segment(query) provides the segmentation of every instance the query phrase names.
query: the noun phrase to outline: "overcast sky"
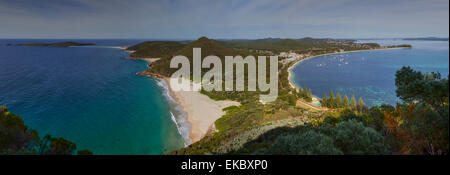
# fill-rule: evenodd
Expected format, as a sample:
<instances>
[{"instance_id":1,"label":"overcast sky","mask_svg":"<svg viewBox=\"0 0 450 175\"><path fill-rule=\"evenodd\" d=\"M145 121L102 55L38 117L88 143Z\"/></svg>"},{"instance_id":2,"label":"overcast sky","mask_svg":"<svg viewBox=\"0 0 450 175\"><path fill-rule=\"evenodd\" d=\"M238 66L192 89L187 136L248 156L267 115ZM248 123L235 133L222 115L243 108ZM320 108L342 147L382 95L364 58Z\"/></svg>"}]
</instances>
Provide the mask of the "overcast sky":
<instances>
[{"instance_id":1,"label":"overcast sky","mask_svg":"<svg viewBox=\"0 0 450 175\"><path fill-rule=\"evenodd\" d=\"M360 38L419 37L430 36L449 37L449 0L295 0L169 0L43 0L0 0L0 38L143 38L150 39L193 39L203 36L218 39L243 38L241 39L276 37L285 38L318 37L345 38Z\"/></svg>"}]
</instances>

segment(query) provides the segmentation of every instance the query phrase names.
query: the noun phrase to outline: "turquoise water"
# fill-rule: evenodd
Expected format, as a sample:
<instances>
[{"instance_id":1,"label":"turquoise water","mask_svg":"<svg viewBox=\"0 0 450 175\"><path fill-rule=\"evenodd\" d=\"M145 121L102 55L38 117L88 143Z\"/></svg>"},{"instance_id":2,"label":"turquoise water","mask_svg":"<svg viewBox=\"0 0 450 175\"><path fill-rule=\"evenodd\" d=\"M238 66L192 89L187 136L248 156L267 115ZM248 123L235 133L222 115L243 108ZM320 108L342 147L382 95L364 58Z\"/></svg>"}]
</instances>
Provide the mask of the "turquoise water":
<instances>
[{"instance_id":1,"label":"turquoise water","mask_svg":"<svg viewBox=\"0 0 450 175\"><path fill-rule=\"evenodd\" d=\"M382 50L348 53L337 54L317 57L306 60L298 64L291 70L293 74L291 81L297 86L305 86L312 89L313 94L319 97L323 97L323 94L332 91L336 94L337 92L350 96L355 93L356 98L362 97L366 104L370 106L379 105L385 103L394 105L398 102L402 102L396 97L395 90L395 72L403 66L410 66L414 69L424 72L440 72L443 77L447 78L449 71L449 42L435 41L414 41L392 40L374 40L370 41L358 41L361 42L375 42L383 45L404 44L410 44L414 47L410 49Z\"/></svg>"},{"instance_id":2,"label":"turquoise water","mask_svg":"<svg viewBox=\"0 0 450 175\"><path fill-rule=\"evenodd\" d=\"M53 42L57 40L0 40L0 105L6 105L12 112L22 116L26 124L32 128L37 129L41 137L47 133L57 137L64 137L75 142L80 149L89 149L96 154L159 154L183 147L185 142L178 130L177 125L173 120L171 112L176 112L174 103L165 95L166 90L161 81L155 79L134 74L147 69L145 61L137 60L130 60L125 58L129 53L108 46L131 45L140 41L137 40L84 40L80 42L94 42L105 47L73 47L67 48L7 46L8 42L12 44L34 42Z\"/></svg>"}]
</instances>

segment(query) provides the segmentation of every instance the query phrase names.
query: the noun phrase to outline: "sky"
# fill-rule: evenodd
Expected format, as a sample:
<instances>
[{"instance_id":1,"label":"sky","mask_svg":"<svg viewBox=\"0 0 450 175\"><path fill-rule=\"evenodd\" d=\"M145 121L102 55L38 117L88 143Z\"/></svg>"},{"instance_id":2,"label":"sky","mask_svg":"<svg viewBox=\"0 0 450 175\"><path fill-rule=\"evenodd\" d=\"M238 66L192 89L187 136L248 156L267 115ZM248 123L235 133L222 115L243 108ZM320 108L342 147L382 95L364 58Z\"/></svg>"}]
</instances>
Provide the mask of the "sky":
<instances>
[{"instance_id":1,"label":"sky","mask_svg":"<svg viewBox=\"0 0 450 175\"><path fill-rule=\"evenodd\" d=\"M271 37L276 38L300 38L305 37L328 38L387 38L410 37L449 37L449 0L443 0L298 0L0 0L0 38L121 38L154 39L195 39L202 36L218 39L250 39Z\"/></svg>"}]
</instances>

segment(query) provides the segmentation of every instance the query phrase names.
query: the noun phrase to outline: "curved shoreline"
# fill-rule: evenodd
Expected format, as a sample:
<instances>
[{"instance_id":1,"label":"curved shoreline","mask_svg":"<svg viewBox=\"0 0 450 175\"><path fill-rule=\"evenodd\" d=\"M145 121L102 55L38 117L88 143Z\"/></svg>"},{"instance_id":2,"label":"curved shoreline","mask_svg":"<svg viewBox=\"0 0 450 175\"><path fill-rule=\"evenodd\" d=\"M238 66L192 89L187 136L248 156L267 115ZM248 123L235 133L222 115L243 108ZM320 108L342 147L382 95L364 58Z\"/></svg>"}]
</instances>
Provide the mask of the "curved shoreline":
<instances>
[{"instance_id":1,"label":"curved shoreline","mask_svg":"<svg viewBox=\"0 0 450 175\"><path fill-rule=\"evenodd\" d=\"M290 66L287 71L288 71L288 81L290 86L295 89L300 88L295 85L295 83L291 80L293 76L293 74L292 69L298 64L299 64L304 61L314 58L322 56L332 55L348 53L359 52L372 51L387 50L404 49L408 49L411 47L397 47L393 48L384 48L370 49L358 50L348 51L329 53L323 54L311 56L305 58L300 60L295 60L293 62L295 61L295 63Z\"/></svg>"},{"instance_id":2,"label":"curved shoreline","mask_svg":"<svg viewBox=\"0 0 450 175\"><path fill-rule=\"evenodd\" d=\"M188 128L189 132L189 138L184 138L184 133L180 133L183 137L185 141L185 147L200 140L204 137L210 134L216 130L214 124L216 120L222 117L225 113L223 109L230 106L238 106L241 104L238 102L229 100L225 100L217 101L210 98L206 95L202 94L198 91L173 91L173 90L170 84L170 77L144 71L145 72L138 72L137 74L156 78L161 81L163 81L167 84L168 92L175 101L179 106L183 112L187 113L186 123L182 117L183 122L179 122L180 118L176 115L176 125L186 125L177 127L182 130Z\"/></svg>"},{"instance_id":3,"label":"curved shoreline","mask_svg":"<svg viewBox=\"0 0 450 175\"><path fill-rule=\"evenodd\" d=\"M173 91L173 90L170 84L171 77L164 77L162 78L167 84L170 92L172 96L182 109L183 111L187 113L187 122L190 126L189 135L191 142L186 144L188 145L194 143L200 140L215 130L214 124L216 120L222 117L225 113L223 109L230 106L237 106L241 104L235 101L227 100L217 101L210 98L206 95L202 94L198 91Z\"/></svg>"}]
</instances>

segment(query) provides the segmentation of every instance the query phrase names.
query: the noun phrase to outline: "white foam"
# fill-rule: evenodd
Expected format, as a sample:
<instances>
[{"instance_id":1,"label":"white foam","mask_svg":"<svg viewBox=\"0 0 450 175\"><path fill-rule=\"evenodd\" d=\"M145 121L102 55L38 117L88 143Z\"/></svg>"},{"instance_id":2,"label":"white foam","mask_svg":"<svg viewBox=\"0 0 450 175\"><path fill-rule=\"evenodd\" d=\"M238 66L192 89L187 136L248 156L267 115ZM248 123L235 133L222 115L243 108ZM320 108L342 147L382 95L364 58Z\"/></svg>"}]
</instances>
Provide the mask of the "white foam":
<instances>
[{"instance_id":1,"label":"white foam","mask_svg":"<svg viewBox=\"0 0 450 175\"><path fill-rule=\"evenodd\" d=\"M167 84L164 80L158 79L157 80L157 85L161 87L163 91L163 95L167 100L170 106L171 110L170 112L172 121L176 124L179 134L183 137L185 146L186 146L192 143L192 141L190 138L190 130L191 126L190 125L187 121L187 112L183 111L181 107L172 96L170 93L169 88Z\"/></svg>"}]
</instances>

